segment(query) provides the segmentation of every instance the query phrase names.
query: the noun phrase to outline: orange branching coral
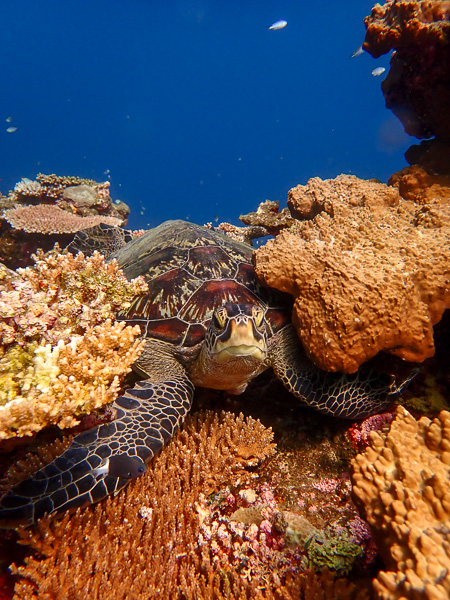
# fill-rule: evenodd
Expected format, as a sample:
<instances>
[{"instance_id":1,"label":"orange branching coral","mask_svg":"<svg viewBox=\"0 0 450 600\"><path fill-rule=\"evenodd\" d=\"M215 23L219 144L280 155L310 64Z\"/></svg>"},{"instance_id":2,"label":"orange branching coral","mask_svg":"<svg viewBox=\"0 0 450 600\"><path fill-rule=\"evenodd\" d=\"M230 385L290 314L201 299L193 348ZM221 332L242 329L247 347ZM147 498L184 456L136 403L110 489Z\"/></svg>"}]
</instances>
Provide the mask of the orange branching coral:
<instances>
[{"instance_id":1,"label":"orange branching coral","mask_svg":"<svg viewBox=\"0 0 450 600\"><path fill-rule=\"evenodd\" d=\"M424 416L418 421L402 407L398 407L396 417L388 434L371 432L369 447L353 460L353 491L355 500L361 508L373 530L373 534L387 570L380 572L373 584L380 600L420 600L448 600L450 592L450 412L443 411L432 421Z\"/></svg>"},{"instance_id":2,"label":"orange branching coral","mask_svg":"<svg viewBox=\"0 0 450 600\"><path fill-rule=\"evenodd\" d=\"M87 228L96 226L101 223L120 226L123 221L115 217L91 216L82 217L61 209L56 206L41 204L6 210L3 214L3 218L14 228L30 233L57 234L74 233Z\"/></svg>"},{"instance_id":3,"label":"orange branching coral","mask_svg":"<svg viewBox=\"0 0 450 600\"><path fill-rule=\"evenodd\" d=\"M147 286L142 278L129 282L118 268L116 261L107 264L98 252L88 259L82 255L60 254L56 250L45 255L38 251L35 266L13 272L2 267L0 274L0 439L30 434L53 422L62 427L72 426L77 422L72 415L90 411L113 400L118 391L120 382L140 353L142 345L136 338L140 333L140 328L112 322L117 311L130 305L137 294L145 293Z\"/></svg>"},{"instance_id":4,"label":"orange branching coral","mask_svg":"<svg viewBox=\"0 0 450 600\"><path fill-rule=\"evenodd\" d=\"M79 599L92 598L121 600L127 598L198 599L253 598L258 599L275 598L288 600L292 597L286 587L273 591L268 582L258 581L246 582L231 565L225 568L217 563L210 547L200 536L203 498L226 484L235 485L239 482L254 480L255 474L247 471L246 467L257 463L274 453L271 430L265 429L260 422L222 412L220 417L209 412L188 417L183 429L162 452L144 477L134 481L119 495L55 521L43 520L35 530L23 530L20 537L36 552L27 558L25 566L12 567L18 578L14 599Z\"/></svg>"},{"instance_id":5,"label":"orange branching coral","mask_svg":"<svg viewBox=\"0 0 450 600\"><path fill-rule=\"evenodd\" d=\"M450 204L436 195L431 198L421 197L418 203L402 199L395 187L343 175L333 180L312 179L304 186L298 186L290 191L288 201L293 214L311 214L307 220L298 221L294 227L284 231L253 254L256 272L263 282L295 296L293 321L308 354L317 365L326 370L336 370L351 373L382 349L410 361L421 361L434 354L433 325L440 319L445 308L450 306Z\"/></svg>"}]
</instances>

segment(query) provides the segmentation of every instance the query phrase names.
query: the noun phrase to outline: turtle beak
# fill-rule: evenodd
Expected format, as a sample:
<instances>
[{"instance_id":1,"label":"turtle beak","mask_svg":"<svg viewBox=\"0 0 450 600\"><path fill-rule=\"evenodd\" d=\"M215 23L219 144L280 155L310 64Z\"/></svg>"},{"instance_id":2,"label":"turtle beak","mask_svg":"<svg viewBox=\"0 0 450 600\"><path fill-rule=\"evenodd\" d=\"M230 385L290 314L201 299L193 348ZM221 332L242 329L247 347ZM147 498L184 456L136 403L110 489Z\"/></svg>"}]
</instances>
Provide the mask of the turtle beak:
<instances>
[{"instance_id":1,"label":"turtle beak","mask_svg":"<svg viewBox=\"0 0 450 600\"><path fill-rule=\"evenodd\" d=\"M267 350L265 340L263 335L256 331L250 319L238 322L232 318L229 323L226 331L223 335L218 337L213 351L216 362L225 362L229 360L233 357L238 358L238 357L245 358L251 357L254 359L262 361L266 359Z\"/></svg>"}]
</instances>

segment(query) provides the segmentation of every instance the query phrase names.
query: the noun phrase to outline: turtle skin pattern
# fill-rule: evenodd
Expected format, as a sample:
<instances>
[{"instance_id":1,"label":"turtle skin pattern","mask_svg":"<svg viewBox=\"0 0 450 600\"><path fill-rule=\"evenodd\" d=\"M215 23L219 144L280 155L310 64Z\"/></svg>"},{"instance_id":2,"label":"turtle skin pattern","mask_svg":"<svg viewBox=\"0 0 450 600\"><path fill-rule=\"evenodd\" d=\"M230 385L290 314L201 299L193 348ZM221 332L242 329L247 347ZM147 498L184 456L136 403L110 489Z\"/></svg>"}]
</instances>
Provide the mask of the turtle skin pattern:
<instances>
[{"instance_id":1,"label":"turtle skin pattern","mask_svg":"<svg viewBox=\"0 0 450 600\"><path fill-rule=\"evenodd\" d=\"M191 406L195 385L203 385L197 373L206 332L216 309L230 303L241 306L256 305L264 309L267 359L243 377L243 384L270 366L287 388L303 402L322 412L346 418L361 418L383 408L402 387L368 370L350 376L323 373L307 359L290 320L292 299L278 291L262 287L256 279L251 262L252 248L223 235L183 221L169 221L134 240L113 254L129 279L143 274L149 285L148 296L136 300L119 318L141 327L147 345L134 367L145 379L129 389L112 404L114 420L76 436L68 449L51 463L8 491L0 501L0 526L9 528L33 523L46 514L56 514L98 501L122 489L130 479L108 475L108 459L114 456L140 458L146 465L179 428ZM219 368L212 376L213 388L224 389Z\"/></svg>"}]
</instances>

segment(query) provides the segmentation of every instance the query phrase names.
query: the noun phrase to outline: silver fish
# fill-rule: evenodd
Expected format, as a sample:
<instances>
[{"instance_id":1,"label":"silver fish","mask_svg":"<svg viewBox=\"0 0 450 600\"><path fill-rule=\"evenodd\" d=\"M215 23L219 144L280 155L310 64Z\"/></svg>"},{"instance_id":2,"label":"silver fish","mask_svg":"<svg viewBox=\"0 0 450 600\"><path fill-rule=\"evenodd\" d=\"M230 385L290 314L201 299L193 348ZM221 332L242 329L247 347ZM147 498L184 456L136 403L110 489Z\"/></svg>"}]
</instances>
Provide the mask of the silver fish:
<instances>
[{"instance_id":1,"label":"silver fish","mask_svg":"<svg viewBox=\"0 0 450 600\"><path fill-rule=\"evenodd\" d=\"M373 77L374 76L379 76L383 74L386 70L384 67L378 67L374 69L373 69L371 73Z\"/></svg>"},{"instance_id":2,"label":"silver fish","mask_svg":"<svg viewBox=\"0 0 450 600\"><path fill-rule=\"evenodd\" d=\"M280 20L275 22L267 29L272 30L279 30L285 28L287 24L287 21L283 20Z\"/></svg>"},{"instance_id":3,"label":"silver fish","mask_svg":"<svg viewBox=\"0 0 450 600\"><path fill-rule=\"evenodd\" d=\"M361 44L353 53L351 56L351 58L354 58L359 56L363 54L364 52L364 50Z\"/></svg>"},{"instance_id":4,"label":"silver fish","mask_svg":"<svg viewBox=\"0 0 450 600\"><path fill-rule=\"evenodd\" d=\"M18 128L16 127L9 127L5 130L7 131L5 132L12 133L16 132Z\"/></svg>"},{"instance_id":5,"label":"silver fish","mask_svg":"<svg viewBox=\"0 0 450 600\"><path fill-rule=\"evenodd\" d=\"M13 117L9 116L6 118L6 122L10 123L11 121L12 123L12 118Z\"/></svg>"}]
</instances>

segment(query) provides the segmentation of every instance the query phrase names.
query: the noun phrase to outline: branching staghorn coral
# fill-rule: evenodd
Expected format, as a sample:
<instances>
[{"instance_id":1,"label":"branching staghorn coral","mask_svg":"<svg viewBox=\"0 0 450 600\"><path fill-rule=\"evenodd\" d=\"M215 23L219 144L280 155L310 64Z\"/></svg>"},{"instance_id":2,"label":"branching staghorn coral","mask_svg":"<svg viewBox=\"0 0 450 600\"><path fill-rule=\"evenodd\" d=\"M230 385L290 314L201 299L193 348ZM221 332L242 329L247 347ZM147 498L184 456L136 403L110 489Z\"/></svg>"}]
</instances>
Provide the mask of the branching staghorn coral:
<instances>
[{"instance_id":1,"label":"branching staghorn coral","mask_svg":"<svg viewBox=\"0 0 450 600\"><path fill-rule=\"evenodd\" d=\"M230 561L218 560L212 544L202 534L202 522L205 517L207 500L225 485L253 484L258 477L255 466L274 453L273 434L258 421L229 413L202 412L187 418L183 429L152 463L152 468L141 478L132 482L123 493L58 520L43 519L36 528L20 531L22 542L31 547L34 554L27 558L24 566L13 566L12 570L17 576L14 599L50 598L54 600L92 598L137 599L157 598L176 600L272 599L281 600L362 600L368 598L363 590L358 590L355 585L326 572L320 575L310 571L299 574L292 563L292 578L285 584L275 576L249 578Z\"/></svg>"},{"instance_id":2,"label":"branching staghorn coral","mask_svg":"<svg viewBox=\"0 0 450 600\"><path fill-rule=\"evenodd\" d=\"M35 266L13 272L4 267L0 267L0 440L16 436L30 435L49 424L56 424L62 428L78 424L73 415L91 411L113 400L119 390L121 379L130 369L140 352L142 345L136 338L140 333L140 329L113 322L117 311L127 307L135 296L146 292L147 286L141 278L129 282L120 271L115 260L107 264L99 253L95 253L89 259L82 255L60 254L55 250L45 254L38 251Z\"/></svg>"}]
</instances>

